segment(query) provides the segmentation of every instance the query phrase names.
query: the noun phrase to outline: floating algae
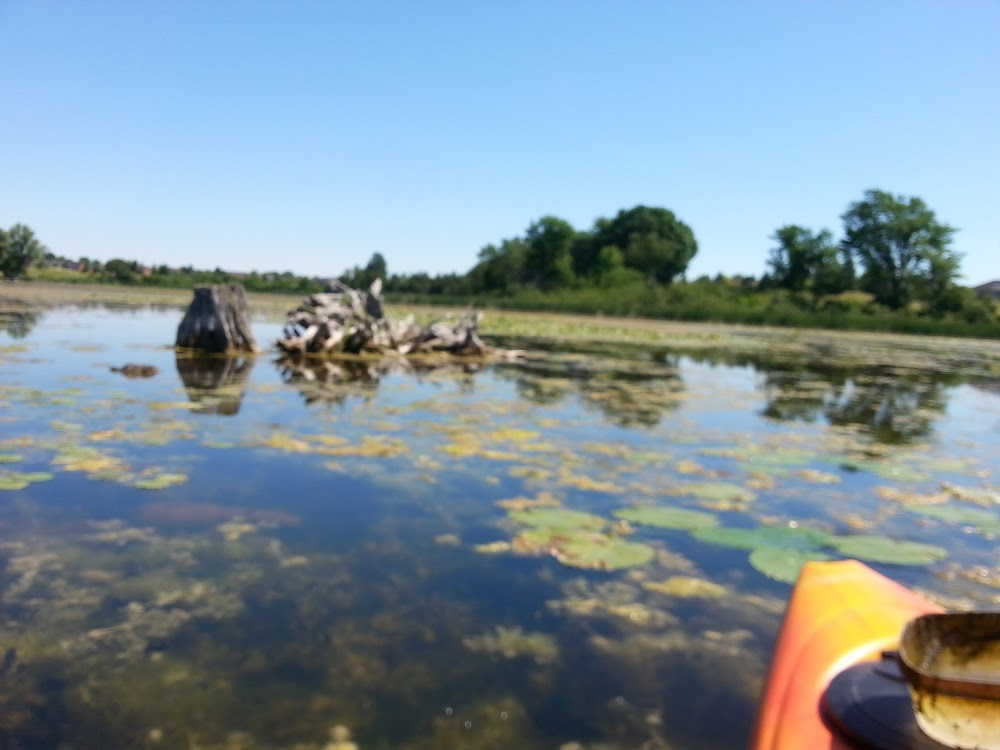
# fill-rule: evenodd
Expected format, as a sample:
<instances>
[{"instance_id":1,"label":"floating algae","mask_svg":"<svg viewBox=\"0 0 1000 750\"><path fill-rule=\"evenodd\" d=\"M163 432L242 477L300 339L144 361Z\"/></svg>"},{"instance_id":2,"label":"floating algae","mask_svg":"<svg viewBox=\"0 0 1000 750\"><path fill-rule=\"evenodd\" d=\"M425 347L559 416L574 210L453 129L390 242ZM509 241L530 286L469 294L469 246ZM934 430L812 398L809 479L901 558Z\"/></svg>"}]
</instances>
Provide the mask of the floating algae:
<instances>
[{"instance_id":1,"label":"floating algae","mask_svg":"<svg viewBox=\"0 0 1000 750\"><path fill-rule=\"evenodd\" d=\"M468 650L489 655L495 658L513 659L526 658L541 664L554 662L559 656L559 647L557 641L550 635L540 632L523 631L520 627L506 628L500 625L477 636L470 636L462 639L462 643Z\"/></svg>"},{"instance_id":2,"label":"floating algae","mask_svg":"<svg viewBox=\"0 0 1000 750\"><path fill-rule=\"evenodd\" d=\"M178 473L158 473L151 476L146 476L136 480L133 484L136 488L147 490L159 490L185 483L188 479L187 475Z\"/></svg>"},{"instance_id":3,"label":"floating algae","mask_svg":"<svg viewBox=\"0 0 1000 750\"><path fill-rule=\"evenodd\" d=\"M677 575L662 581L647 581L642 583L643 588L664 595L681 598L716 598L726 595L730 592L726 587L706 579L693 576Z\"/></svg>"}]
</instances>

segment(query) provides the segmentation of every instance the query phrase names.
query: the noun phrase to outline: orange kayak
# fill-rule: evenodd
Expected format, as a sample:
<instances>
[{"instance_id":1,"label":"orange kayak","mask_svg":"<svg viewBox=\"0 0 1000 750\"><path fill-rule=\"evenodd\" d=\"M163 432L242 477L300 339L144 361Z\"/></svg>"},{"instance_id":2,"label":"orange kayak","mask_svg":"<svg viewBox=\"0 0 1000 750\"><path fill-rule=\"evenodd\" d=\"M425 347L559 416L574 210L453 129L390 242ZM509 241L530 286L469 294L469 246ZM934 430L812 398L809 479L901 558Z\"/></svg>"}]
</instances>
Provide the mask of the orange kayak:
<instances>
[{"instance_id":1,"label":"orange kayak","mask_svg":"<svg viewBox=\"0 0 1000 750\"><path fill-rule=\"evenodd\" d=\"M750 750L848 750L854 746L827 726L821 714L821 700L832 680L847 668L861 663L879 660L883 651L897 648L901 633L906 623L917 616L941 611L937 605L858 562L850 561L810 562L805 565L793 590L764 688L750 745Z\"/></svg>"}]
</instances>

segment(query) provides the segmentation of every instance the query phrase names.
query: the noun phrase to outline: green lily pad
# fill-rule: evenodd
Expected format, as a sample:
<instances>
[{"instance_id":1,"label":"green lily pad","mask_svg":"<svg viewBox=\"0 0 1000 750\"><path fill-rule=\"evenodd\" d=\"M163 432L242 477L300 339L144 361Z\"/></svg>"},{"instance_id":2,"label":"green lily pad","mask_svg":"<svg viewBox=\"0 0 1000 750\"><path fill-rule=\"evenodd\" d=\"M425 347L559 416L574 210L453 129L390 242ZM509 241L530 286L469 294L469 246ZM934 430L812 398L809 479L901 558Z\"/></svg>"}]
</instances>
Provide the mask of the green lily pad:
<instances>
[{"instance_id":1,"label":"green lily pad","mask_svg":"<svg viewBox=\"0 0 1000 750\"><path fill-rule=\"evenodd\" d=\"M0 474L0 490L14 491L23 489L29 486L30 483L22 479L17 474Z\"/></svg>"},{"instance_id":2,"label":"green lily pad","mask_svg":"<svg viewBox=\"0 0 1000 750\"><path fill-rule=\"evenodd\" d=\"M0 464L13 463L19 462L23 460L23 456L16 454L0 454Z\"/></svg>"},{"instance_id":3,"label":"green lily pad","mask_svg":"<svg viewBox=\"0 0 1000 750\"><path fill-rule=\"evenodd\" d=\"M833 539L832 544L842 555L866 561L893 564L924 564L948 558L948 550L935 545L895 539L883 536L847 536Z\"/></svg>"},{"instance_id":4,"label":"green lily pad","mask_svg":"<svg viewBox=\"0 0 1000 750\"><path fill-rule=\"evenodd\" d=\"M546 507L512 510L509 515L510 520L523 525L544 528L572 530L592 530L596 531L604 528L609 522L605 519L590 513L562 508Z\"/></svg>"},{"instance_id":5,"label":"green lily pad","mask_svg":"<svg viewBox=\"0 0 1000 750\"><path fill-rule=\"evenodd\" d=\"M753 528L734 528L720 527L699 529L693 532L692 536L701 541L731 548L753 550L763 547L774 547L801 551L818 549L825 546L829 546L833 538L830 534L820 530L811 528L782 526L764 526Z\"/></svg>"},{"instance_id":6,"label":"green lily pad","mask_svg":"<svg viewBox=\"0 0 1000 750\"><path fill-rule=\"evenodd\" d=\"M975 528L976 532L985 536L991 539L1000 537L1000 520L987 523L976 524Z\"/></svg>"},{"instance_id":7,"label":"green lily pad","mask_svg":"<svg viewBox=\"0 0 1000 750\"><path fill-rule=\"evenodd\" d=\"M667 507L635 507L615 510L612 514L617 518L641 525L667 529L691 530L716 526L719 522L714 515L704 512L681 508Z\"/></svg>"},{"instance_id":8,"label":"green lily pad","mask_svg":"<svg viewBox=\"0 0 1000 750\"><path fill-rule=\"evenodd\" d=\"M768 577L785 583L794 584L803 565L810 561L823 561L832 559L830 555L813 550L793 549L769 546L757 548L750 553L749 560L751 566Z\"/></svg>"},{"instance_id":9,"label":"green lily pad","mask_svg":"<svg viewBox=\"0 0 1000 750\"><path fill-rule=\"evenodd\" d=\"M23 480L30 483L37 483L49 481L53 479L54 475L48 472L22 472L17 475Z\"/></svg>"},{"instance_id":10,"label":"green lily pad","mask_svg":"<svg viewBox=\"0 0 1000 750\"><path fill-rule=\"evenodd\" d=\"M950 504L938 505L910 506L910 511L951 523L968 524L988 524L1000 521L1000 517L995 513L981 508L972 508Z\"/></svg>"},{"instance_id":11,"label":"green lily pad","mask_svg":"<svg viewBox=\"0 0 1000 750\"><path fill-rule=\"evenodd\" d=\"M134 486L140 489L151 490L158 490L163 489L186 482L188 478L186 475L177 473L163 473L152 477L144 478L138 480L134 482Z\"/></svg>"},{"instance_id":12,"label":"green lily pad","mask_svg":"<svg viewBox=\"0 0 1000 750\"><path fill-rule=\"evenodd\" d=\"M44 472L4 472L0 474L0 490L4 490L13 491L23 489L32 484L51 480L54 476L50 473Z\"/></svg>"},{"instance_id":13,"label":"green lily pad","mask_svg":"<svg viewBox=\"0 0 1000 750\"><path fill-rule=\"evenodd\" d=\"M611 571L644 565L654 559L655 551L649 546L615 537L593 532L588 532L573 536L554 548L552 554L561 563L570 567L591 570Z\"/></svg>"},{"instance_id":14,"label":"green lily pad","mask_svg":"<svg viewBox=\"0 0 1000 750\"><path fill-rule=\"evenodd\" d=\"M684 491L688 494L707 500L725 501L732 500L743 502L751 502L757 498L756 493L741 486L735 484L723 482L696 482L685 485Z\"/></svg>"}]
</instances>

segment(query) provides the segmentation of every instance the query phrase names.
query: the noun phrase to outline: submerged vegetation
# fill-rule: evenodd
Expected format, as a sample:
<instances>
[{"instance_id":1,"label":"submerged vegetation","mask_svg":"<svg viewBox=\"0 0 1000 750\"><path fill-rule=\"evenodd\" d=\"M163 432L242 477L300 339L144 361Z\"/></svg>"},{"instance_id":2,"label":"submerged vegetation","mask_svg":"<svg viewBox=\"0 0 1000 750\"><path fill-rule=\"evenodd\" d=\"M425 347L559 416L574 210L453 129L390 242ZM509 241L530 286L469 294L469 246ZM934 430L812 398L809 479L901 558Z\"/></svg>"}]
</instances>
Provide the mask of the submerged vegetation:
<instances>
[{"instance_id":1,"label":"submerged vegetation","mask_svg":"<svg viewBox=\"0 0 1000 750\"><path fill-rule=\"evenodd\" d=\"M290 377L266 358L207 361L168 348L181 311L16 308L36 316L34 329L0 344L0 560L3 564L0 635L0 746L43 748L156 747L297 750L396 748L720 748L743 744L788 586L805 560L858 557L953 608L1000 605L1000 490L996 477L1000 348L990 342L777 332L511 314L488 316L482 332L500 345L530 350L522 362L394 369L367 357L331 361L337 374ZM133 360L152 363L155 374L130 381L109 368ZM278 332L281 314L254 322ZM106 340L104 326L120 326L120 340ZM706 722L724 709L731 722Z\"/></svg>"}]
</instances>

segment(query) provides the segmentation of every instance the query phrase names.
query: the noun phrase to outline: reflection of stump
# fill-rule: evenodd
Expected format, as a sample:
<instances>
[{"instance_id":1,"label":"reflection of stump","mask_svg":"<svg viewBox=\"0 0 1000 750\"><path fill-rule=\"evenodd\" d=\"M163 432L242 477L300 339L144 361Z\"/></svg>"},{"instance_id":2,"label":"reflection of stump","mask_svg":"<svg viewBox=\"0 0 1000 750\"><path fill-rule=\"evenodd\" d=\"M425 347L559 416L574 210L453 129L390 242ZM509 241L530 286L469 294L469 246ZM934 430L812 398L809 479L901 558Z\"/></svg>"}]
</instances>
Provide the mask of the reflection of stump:
<instances>
[{"instance_id":1,"label":"reflection of stump","mask_svg":"<svg viewBox=\"0 0 1000 750\"><path fill-rule=\"evenodd\" d=\"M198 413L213 413L223 415L233 415L238 413L246 387L246 383L253 365L253 359L244 357L210 357L206 356L190 357L177 356L176 361L177 371L191 401L199 406L193 410Z\"/></svg>"},{"instance_id":2,"label":"reflection of stump","mask_svg":"<svg viewBox=\"0 0 1000 750\"><path fill-rule=\"evenodd\" d=\"M249 321L249 311L243 287L237 283L194 287L194 298L178 328L175 346L204 350L211 353L221 353L229 351L255 352L260 350L256 343Z\"/></svg>"}]
</instances>

